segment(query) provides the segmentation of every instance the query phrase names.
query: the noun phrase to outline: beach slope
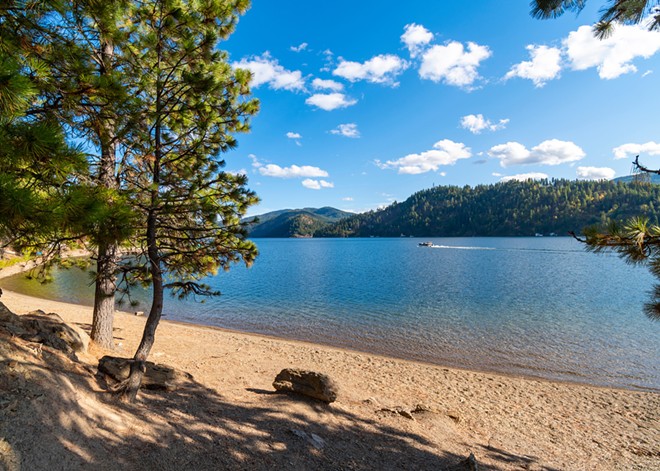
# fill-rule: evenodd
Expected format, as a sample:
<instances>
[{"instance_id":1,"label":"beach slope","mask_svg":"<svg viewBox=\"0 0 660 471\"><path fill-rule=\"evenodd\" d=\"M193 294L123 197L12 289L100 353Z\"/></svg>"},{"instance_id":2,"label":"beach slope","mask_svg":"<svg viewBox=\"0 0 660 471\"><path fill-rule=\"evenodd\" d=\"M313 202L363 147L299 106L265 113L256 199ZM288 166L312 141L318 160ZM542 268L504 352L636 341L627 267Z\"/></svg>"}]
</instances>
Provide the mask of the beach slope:
<instances>
[{"instance_id":1,"label":"beach slope","mask_svg":"<svg viewBox=\"0 0 660 471\"><path fill-rule=\"evenodd\" d=\"M192 373L194 380L175 392L142 391L136 405L115 404L94 374L98 358L107 353L130 358L138 344L145 318L119 312L115 325L116 352L93 350L76 364L45 347L39 350L31 343L3 336L0 362L5 379L0 385L0 466L12 470L35 469L253 469L471 469L465 459L472 453L482 469L581 470L660 469L660 394L601 388L453 369L316 345L166 321L161 323L150 359ZM275 392L271 384L280 370L289 366L327 373L340 387L339 399L331 404ZM38 309L57 313L67 322L89 330L91 308L44 300L5 291L1 301L18 315Z\"/></svg>"}]
</instances>

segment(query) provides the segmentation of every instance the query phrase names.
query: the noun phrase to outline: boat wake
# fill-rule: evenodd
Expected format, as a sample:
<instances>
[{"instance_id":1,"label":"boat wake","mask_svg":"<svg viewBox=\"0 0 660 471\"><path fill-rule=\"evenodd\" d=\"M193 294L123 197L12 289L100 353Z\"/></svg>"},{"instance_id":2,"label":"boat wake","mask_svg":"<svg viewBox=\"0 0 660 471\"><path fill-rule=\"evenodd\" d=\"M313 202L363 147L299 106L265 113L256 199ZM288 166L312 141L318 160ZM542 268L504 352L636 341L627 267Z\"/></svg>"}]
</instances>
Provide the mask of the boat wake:
<instances>
[{"instance_id":1,"label":"boat wake","mask_svg":"<svg viewBox=\"0 0 660 471\"><path fill-rule=\"evenodd\" d=\"M496 250L501 251L526 252L549 253L578 253L585 254L586 252L582 249L568 249L559 250L555 249L535 248L505 247L501 247L497 248L493 247L466 246L438 245L434 244L432 245L422 245L425 247L439 249L473 250L479 250L492 251ZM616 254L603 254L606 256L616 256Z\"/></svg>"},{"instance_id":2,"label":"boat wake","mask_svg":"<svg viewBox=\"0 0 660 471\"><path fill-rule=\"evenodd\" d=\"M432 248L447 249L468 250L496 250L496 248L490 247L467 246L457 246L441 245L437 245L433 245L429 247Z\"/></svg>"}]
</instances>

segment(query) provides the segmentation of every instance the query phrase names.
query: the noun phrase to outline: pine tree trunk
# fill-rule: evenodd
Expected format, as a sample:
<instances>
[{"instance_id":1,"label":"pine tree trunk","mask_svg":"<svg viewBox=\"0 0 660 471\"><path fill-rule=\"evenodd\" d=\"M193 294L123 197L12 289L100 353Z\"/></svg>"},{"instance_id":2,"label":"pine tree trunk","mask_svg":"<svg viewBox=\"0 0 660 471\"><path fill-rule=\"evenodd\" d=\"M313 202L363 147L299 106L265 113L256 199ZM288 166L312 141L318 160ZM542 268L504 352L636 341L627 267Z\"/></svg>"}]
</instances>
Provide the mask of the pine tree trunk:
<instances>
[{"instance_id":1,"label":"pine tree trunk","mask_svg":"<svg viewBox=\"0 0 660 471\"><path fill-rule=\"evenodd\" d=\"M153 279L153 286L154 293L153 298L153 303L148 317L140 344L134 356L131 366L130 375L123 391L122 391L120 399L126 402L133 402L136 398L144 374L146 370L146 361L155 341L155 333L162 314L164 292L162 278L161 276L159 280Z\"/></svg>"},{"instance_id":2,"label":"pine tree trunk","mask_svg":"<svg viewBox=\"0 0 660 471\"><path fill-rule=\"evenodd\" d=\"M117 253L118 249L117 242L112 240L104 240L103 227L101 227L98 236L99 243L97 257L97 277L95 281L95 294L91 338L99 346L110 349L114 349L113 336L113 324L115 305ZM101 152L98 177L98 185L111 189L117 188L117 182L115 176L116 154L116 134L112 117L113 109L107 109L100 112L98 129ZM100 51L101 60L99 71L101 75L108 74L111 70L114 51L112 42L101 34Z\"/></svg>"},{"instance_id":3,"label":"pine tree trunk","mask_svg":"<svg viewBox=\"0 0 660 471\"><path fill-rule=\"evenodd\" d=\"M97 262L97 278L95 282L95 291L94 306L91 335L91 339L98 345L107 349L114 349L113 334L113 324L115 309L115 298L116 284L115 280L116 252L117 248L116 244L102 244L98 247Z\"/></svg>"},{"instance_id":4,"label":"pine tree trunk","mask_svg":"<svg viewBox=\"0 0 660 471\"><path fill-rule=\"evenodd\" d=\"M120 394L120 400L134 403L146 369L146 361L155 340L155 333L162 315L164 294L163 275L157 243L155 210L151 209L147 221L147 240L153 291L152 298L152 304L140 344L134 356L128 380Z\"/></svg>"}]
</instances>

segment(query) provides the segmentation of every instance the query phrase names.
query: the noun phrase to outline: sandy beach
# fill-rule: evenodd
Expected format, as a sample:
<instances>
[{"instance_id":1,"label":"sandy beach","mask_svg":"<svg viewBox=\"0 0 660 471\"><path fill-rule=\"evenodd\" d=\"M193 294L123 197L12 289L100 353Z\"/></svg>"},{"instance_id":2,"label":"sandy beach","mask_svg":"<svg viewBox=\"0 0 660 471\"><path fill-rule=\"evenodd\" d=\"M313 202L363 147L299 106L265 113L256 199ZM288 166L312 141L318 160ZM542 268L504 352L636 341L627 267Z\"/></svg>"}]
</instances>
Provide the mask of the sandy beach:
<instances>
[{"instance_id":1,"label":"sandy beach","mask_svg":"<svg viewBox=\"0 0 660 471\"><path fill-rule=\"evenodd\" d=\"M471 469L464 460L472 453L482 469L579 470L660 470L660 394L603 388L460 370L304 343L167 321L161 322L150 360L190 372L195 379L185 388L171 393L143 391L136 405L116 404L92 376L98 358L107 353L130 358L138 343L146 318L118 312L115 321L116 352L104 352L93 348L81 360L88 366L62 380L44 358L25 367L31 377L61 385L0 411L4 436L0 441L0 464L9 469L430 469ZM279 370L288 367L309 369L328 374L341 388L337 402L328 405L309 399L275 393L272 383ZM5 291L0 301L18 315L38 309L59 314L66 321L89 330L92 308L33 298ZM16 355L30 345L17 345Z\"/></svg>"}]
</instances>

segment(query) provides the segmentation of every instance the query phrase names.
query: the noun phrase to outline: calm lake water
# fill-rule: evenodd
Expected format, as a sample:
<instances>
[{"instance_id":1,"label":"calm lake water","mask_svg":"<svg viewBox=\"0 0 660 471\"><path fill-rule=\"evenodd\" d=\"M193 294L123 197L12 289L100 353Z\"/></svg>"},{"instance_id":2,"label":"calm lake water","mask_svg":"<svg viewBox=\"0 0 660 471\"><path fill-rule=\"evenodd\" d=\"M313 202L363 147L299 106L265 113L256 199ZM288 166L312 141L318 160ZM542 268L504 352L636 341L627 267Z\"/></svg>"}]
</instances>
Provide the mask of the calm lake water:
<instances>
[{"instance_id":1,"label":"calm lake water","mask_svg":"<svg viewBox=\"0 0 660 471\"><path fill-rule=\"evenodd\" d=\"M418 247L419 239L258 239L260 257L251 269L239 266L210 280L210 284L224 294L201 303L166 299L165 318L328 344L452 366L637 389L660 390L660 322L648 319L641 310L655 281L645 268L628 266L616 256L586 253L579 243L569 238L431 238L438 247ZM43 285L17 277L0 281L3 288L42 297L91 304L92 291L88 275L77 269L59 272L54 283Z\"/></svg>"}]
</instances>

